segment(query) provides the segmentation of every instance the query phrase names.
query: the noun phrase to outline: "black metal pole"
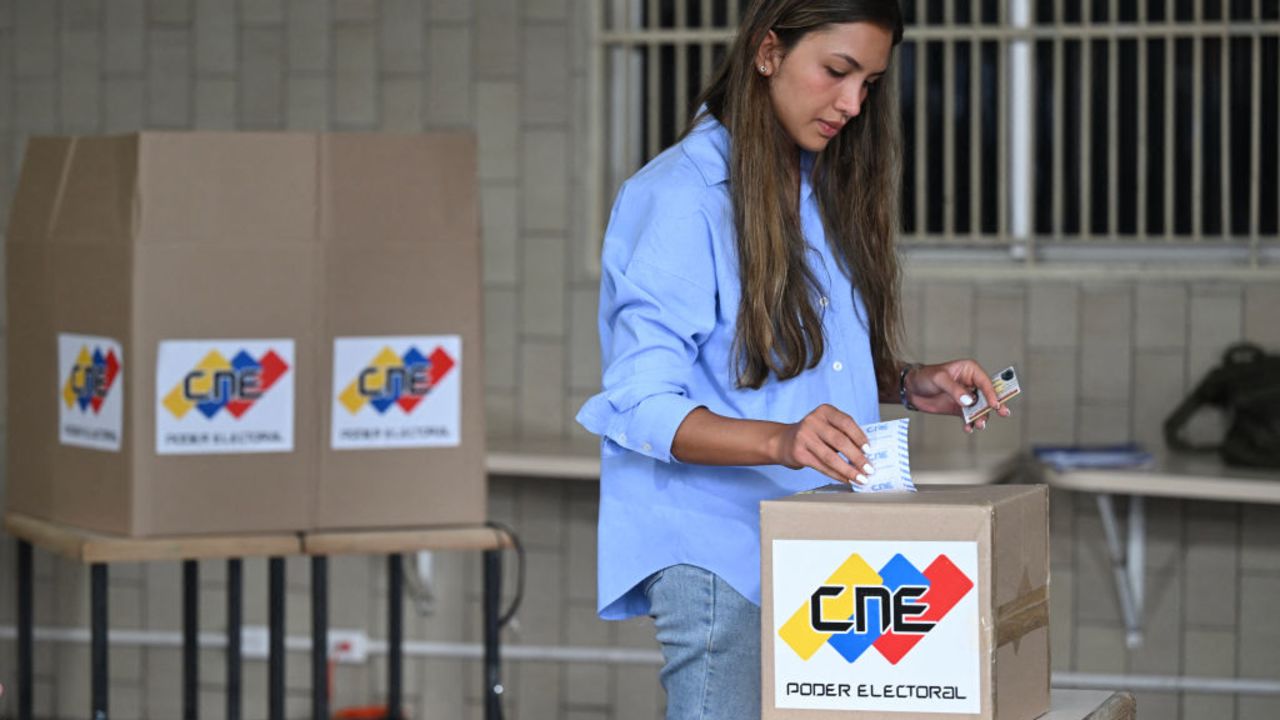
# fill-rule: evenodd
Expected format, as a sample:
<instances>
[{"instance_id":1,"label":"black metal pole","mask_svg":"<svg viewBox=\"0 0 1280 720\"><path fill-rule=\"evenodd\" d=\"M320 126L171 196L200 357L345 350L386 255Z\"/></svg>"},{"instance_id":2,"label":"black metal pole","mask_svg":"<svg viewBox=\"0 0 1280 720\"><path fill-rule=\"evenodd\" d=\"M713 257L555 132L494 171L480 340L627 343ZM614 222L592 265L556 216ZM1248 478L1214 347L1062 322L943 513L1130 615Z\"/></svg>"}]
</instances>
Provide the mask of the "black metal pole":
<instances>
[{"instance_id":1,"label":"black metal pole","mask_svg":"<svg viewBox=\"0 0 1280 720\"><path fill-rule=\"evenodd\" d=\"M194 560L185 560L182 565L183 639L183 653L182 657L183 669L183 720L197 720L199 711L198 704L199 670L198 659L199 599L199 563Z\"/></svg>"},{"instance_id":2,"label":"black metal pole","mask_svg":"<svg viewBox=\"0 0 1280 720\"><path fill-rule=\"evenodd\" d=\"M499 606L501 594L501 555L499 550L488 550L483 552L483 612L485 696L485 720L501 720L501 695L503 691L500 675L499 634Z\"/></svg>"},{"instance_id":3,"label":"black metal pole","mask_svg":"<svg viewBox=\"0 0 1280 720\"><path fill-rule=\"evenodd\" d=\"M401 555L393 553L388 556L388 691L387 714L388 720L402 720L402 681L403 635L402 619L403 609L403 569Z\"/></svg>"},{"instance_id":4,"label":"black metal pole","mask_svg":"<svg viewBox=\"0 0 1280 720\"><path fill-rule=\"evenodd\" d=\"M34 674L33 669L33 559L32 546L27 540L18 539L17 544L18 576L17 581L18 639L18 666L17 671L18 689L18 720L31 720L33 711Z\"/></svg>"},{"instance_id":5,"label":"black metal pole","mask_svg":"<svg viewBox=\"0 0 1280 720\"><path fill-rule=\"evenodd\" d=\"M281 557L270 557L269 562L269 658L268 681L268 720L284 720L285 692L285 653L284 648L285 626L285 560Z\"/></svg>"},{"instance_id":6,"label":"black metal pole","mask_svg":"<svg viewBox=\"0 0 1280 720\"><path fill-rule=\"evenodd\" d=\"M241 643L242 613L242 559L233 557L227 561L227 642L226 665L226 720L241 720L242 700L241 678L242 674L242 650Z\"/></svg>"},{"instance_id":7,"label":"black metal pole","mask_svg":"<svg viewBox=\"0 0 1280 720\"><path fill-rule=\"evenodd\" d=\"M317 555L311 557L312 640L312 694L313 720L329 720L328 700L327 647L328 623L327 610L327 556Z\"/></svg>"},{"instance_id":8,"label":"black metal pole","mask_svg":"<svg viewBox=\"0 0 1280 720\"><path fill-rule=\"evenodd\" d=\"M107 643L108 621L108 578L107 565L103 563L95 563L90 566L91 582L91 591L91 716L92 720L108 720L108 647Z\"/></svg>"}]
</instances>

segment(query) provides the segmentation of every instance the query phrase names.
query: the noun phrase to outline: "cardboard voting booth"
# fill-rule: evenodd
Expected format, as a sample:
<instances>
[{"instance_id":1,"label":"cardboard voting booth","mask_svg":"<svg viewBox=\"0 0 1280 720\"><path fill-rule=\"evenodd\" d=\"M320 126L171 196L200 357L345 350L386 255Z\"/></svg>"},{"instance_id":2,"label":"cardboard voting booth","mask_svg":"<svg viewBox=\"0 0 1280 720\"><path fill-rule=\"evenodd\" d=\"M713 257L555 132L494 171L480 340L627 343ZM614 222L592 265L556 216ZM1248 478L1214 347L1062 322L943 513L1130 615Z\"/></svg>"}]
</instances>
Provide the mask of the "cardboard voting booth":
<instances>
[{"instance_id":1,"label":"cardboard voting booth","mask_svg":"<svg viewBox=\"0 0 1280 720\"><path fill-rule=\"evenodd\" d=\"M401 135L147 132L123 137L34 138L27 149L7 235L9 406L8 498L10 510L97 531L137 536L477 522L485 517L481 378L479 246L474 181L474 140L467 134Z\"/></svg>"},{"instance_id":2,"label":"cardboard voting booth","mask_svg":"<svg viewBox=\"0 0 1280 720\"><path fill-rule=\"evenodd\" d=\"M762 503L762 717L766 720L821 720L827 718L978 719L1031 720L1049 708L1048 567L1048 495L1046 486L995 486L923 486L918 493L861 494L818 491Z\"/></svg>"}]
</instances>

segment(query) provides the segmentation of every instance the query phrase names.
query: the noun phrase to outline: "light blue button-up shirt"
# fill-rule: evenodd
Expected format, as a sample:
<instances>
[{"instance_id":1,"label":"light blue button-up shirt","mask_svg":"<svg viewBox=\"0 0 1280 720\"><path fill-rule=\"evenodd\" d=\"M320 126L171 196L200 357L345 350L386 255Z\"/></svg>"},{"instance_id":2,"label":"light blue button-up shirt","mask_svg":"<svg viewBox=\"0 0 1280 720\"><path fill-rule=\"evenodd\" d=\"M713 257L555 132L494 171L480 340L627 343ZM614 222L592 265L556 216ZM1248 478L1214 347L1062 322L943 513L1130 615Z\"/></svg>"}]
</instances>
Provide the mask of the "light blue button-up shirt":
<instances>
[{"instance_id":1,"label":"light blue button-up shirt","mask_svg":"<svg viewBox=\"0 0 1280 720\"><path fill-rule=\"evenodd\" d=\"M830 403L863 424L879 420L878 395L863 307L830 250L808 176L812 157L803 156L800 213L810 263L822 294L816 300L826 339L826 354L817 366L781 383L772 377L758 391L736 387L733 345L741 291L728 175L729 135L720 123L709 117L679 143L661 153L622 186L614 205L603 246L599 320L604 389L583 405L576 419L586 428L602 437L601 493L598 541L598 611L604 619L620 619L650 612L639 583L654 572L676 564L692 564L716 573L750 601L760 603L759 502L829 483L827 477L811 469L793 470L780 466L718 467L679 463L671 454L672 437L689 412L700 406L725 417L795 423L822 403Z\"/></svg>"}]
</instances>

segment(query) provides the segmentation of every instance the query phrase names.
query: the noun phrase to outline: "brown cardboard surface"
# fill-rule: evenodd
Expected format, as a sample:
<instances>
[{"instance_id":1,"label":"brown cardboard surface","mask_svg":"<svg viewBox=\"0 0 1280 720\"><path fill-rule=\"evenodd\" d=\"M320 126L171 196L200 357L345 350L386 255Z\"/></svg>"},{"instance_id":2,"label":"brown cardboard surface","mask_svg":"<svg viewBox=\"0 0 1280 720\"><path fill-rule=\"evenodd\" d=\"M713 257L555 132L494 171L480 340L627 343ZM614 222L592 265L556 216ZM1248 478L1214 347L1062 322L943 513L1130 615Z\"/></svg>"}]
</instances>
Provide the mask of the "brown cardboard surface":
<instances>
[{"instance_id":1,"label":"brown cardboard surface","mask_svg":"<svg viewBox=\"0 0 1280 720\"><path fill-rule=\"evenodd\" d=\"M813 493L762 503L762 719L767 720L870 718L886 716L886 712L782 709L775 707L774 668L773 539L904 541L972 541L977 543L979 638L982 713L975 714L901 711L891 715L906 720L939 720L946 718L1029 720L1048 710L1048 628L1035 617L1048 604L1047 491L1043 486L922 486L917 494ZM1006 636L1013 639L997 647L1002 621Z\"/></svg>"},{"instance_id":2,"label":"brown cardboard surface","mask_svg":"<svg viewBox=\"0 0 1280 720\"><path fill-rule=\"evenodd\" d=\"M29 144L8 230L10 452L8 463L8 508L36 518L134 536L308 530L314 527L356 527L478 522L484 519L479 240L475 193L474 139L463 133L419 136L151 132L110 138L37 138ZM216 455L157 455L155 365L161 340L291 338L295 347L293 451ZM335 453L327 450L333 335L457 334L464 338L462 446ZM62 332L109 337L123 347L124 441L118 453L60 444L54 390L59 387L57 335Z\"/></svg>"},{"instance_id":3,"label":"brown cardboard surface","mask_svg":"<svg viewBox=\"0 0 1280 720\"><path fill-rule=\"evenodd\" d=\"M324 226L326 267L323 294L326 346L320 365L325 402L321 409L324 427L314 523L317 528L390 527L420 524L479 523L485 519L487 497L484 454L480 273L478 211L471 178L475 177L474 142L457 134L431 134L419 137L387 135L359 144L351 135L326 136L324 144ZM387 335L460 335L462 340L461 441L458 447L334 450L327 434L332 411L333 338Z\"/></svg>"}]
</instances>

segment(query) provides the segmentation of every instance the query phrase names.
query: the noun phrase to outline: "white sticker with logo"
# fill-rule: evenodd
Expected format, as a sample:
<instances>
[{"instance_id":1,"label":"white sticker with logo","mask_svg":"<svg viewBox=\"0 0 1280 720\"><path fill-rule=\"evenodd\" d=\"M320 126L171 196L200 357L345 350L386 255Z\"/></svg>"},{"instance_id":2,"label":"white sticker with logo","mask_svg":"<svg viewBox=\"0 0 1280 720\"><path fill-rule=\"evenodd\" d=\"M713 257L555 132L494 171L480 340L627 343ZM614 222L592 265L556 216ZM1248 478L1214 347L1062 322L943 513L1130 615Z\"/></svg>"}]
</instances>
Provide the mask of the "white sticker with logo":
<instances>
[{"instance_id":1,"label":"white sticker with logo","mask_svg":"<svg viewBox=\"0 0 1280 720\"><path fill-rule=\"evenodd\" d=\"M462 341L459 335L422 336L340 337L334 340L334 351L331 420L331 447L336 450L423 447L452 447L460 444Z\"/></svg>"},{"instance_id":2,"label":"white sticker with logo","mask_svg":"<svg viewBox=\"0 0 1280 720\"><path fill-rule=\"evenodd\" d=\"M822 710L974 714L981 712L981 689L977 546L976 542L773 540L773 639L775 704L777 708Z\"/></svg>"},{"instance_id":3,"label":"white sticker with logo","mask_svg":"<svg viewBox=\"0 0 1280 720\"><path fill-rule=\"evenodd\" d=\"M58 333L58 376L59 440L61 444L119 453L122 444L124 391L123 354L120 343L111 338L65 333Z\"/></svg>"},{"instance_id":4,"label":"white sticker with logo","mask_svg":"<svg viewBox=\"0 0 1280 720\"><path fill-rule=\"evenodd\" d=\"M156 400L156 452L160 454L226 454L288 452L294 449L294 374L295 352L293 339L219 339L215 340L168 340L159 342L155 378Z\"/></svg>"}]
</instances>

